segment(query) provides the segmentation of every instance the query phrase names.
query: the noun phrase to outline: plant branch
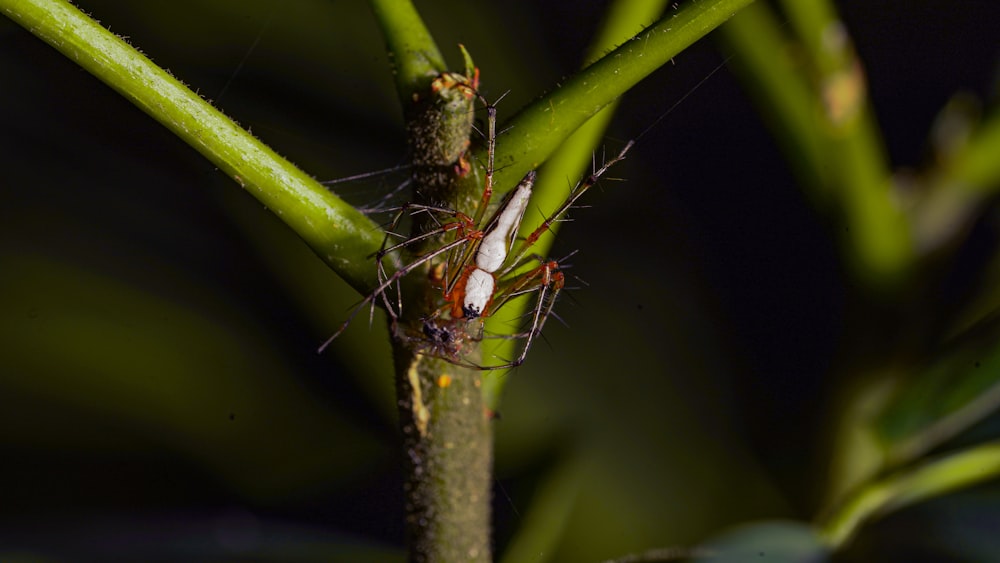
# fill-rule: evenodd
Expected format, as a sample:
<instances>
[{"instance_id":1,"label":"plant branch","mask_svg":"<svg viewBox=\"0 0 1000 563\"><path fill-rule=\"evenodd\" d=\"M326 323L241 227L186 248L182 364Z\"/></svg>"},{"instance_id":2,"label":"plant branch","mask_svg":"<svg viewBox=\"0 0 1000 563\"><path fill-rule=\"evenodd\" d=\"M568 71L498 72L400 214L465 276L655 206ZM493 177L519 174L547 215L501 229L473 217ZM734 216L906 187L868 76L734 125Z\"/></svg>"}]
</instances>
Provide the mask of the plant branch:
<instances>
[{"instance_id":1,"label":"plant branch","mask_svg":"<svg viewBox=\"0 0 1000 563\"><path fill-rule=\"evenodd\" d=\"M747 8L721 28L722 35L730 46L737 63L732 66L768 117L772 132L788 156L786 160L797 170L804 186L814 190L811 196L820 203L829 203L834 182L830 176L831 171L824 164L823 138L814 121L816 97L808 81L804 79L796 56L782 30L782 25L767 4L759 3Z\"/></svg>"},{"instance_id":2,"label":"plant branch","mask_svg":"<svg viewBox=\"0 0 1000 563\"><path fill-rule=\"evenodd\" d=\"M431 285L426 266L403 280L402 317L391 322L397 396L405 462L406 530L410 561L488 561L492 560L490 515L493 438L489 415L482 401L481 374L425 354L424 320L435 314L441 291ZM438 205L445 201L455 209L465 209L479 197L472 187L464 191L456 189L456 180L468 169L461 163L473 128L476 76L471 59L465 50L466 73L447 72L436 45L411 4L407 1L372 0L373 5L390 53L406 124L415 202ZM412 234L419 235L432 219L428 214L413 219ZM428 248L445 244L442 236L425 241ZM419 255L427 248L414 245L406 250Z\"/></svg>"},{"instance_id":3,"label":"plant branch","mask_svg":"<svg viewBox=\"0 0 1000 563\"><path fill-rule=\"evenodd\" d=\"M610 120L617 99L644 78L731 17L753 0L717 0L689 3L668 13L650 27L629 38L630 34L659 10L659 5L649 2L620 2L614 5L605 28L591 47L586 60L592 63L554 90L524 108L503 126L510 130L497 145L495 186L498 193L509 189L528 171L546 161L546 172L536 189L533 206L545 210L555 209L566 195L566 179L579 177ZM491 330L499 333L516 325L526 305L522 303L511 306L491 320ZM484 387L488 407L497 408L506 378L500 372L486 375ZM510 344L501 343L492 353L502 357L510 357ZM544 256L553 240L549 237L534 249ZM565 145L556 160L549 162L555 152Z\"/></svg>"},{"instance_id":4,"label":"plant branch","mask_svg":"<svg viewBox=\"0 0 1000 563\"><path fill-rule=\"evenodd\" d=\"M576 179L582 176L592 161L592 155L602 140L605 132L617 108L617 99L599 111L575 131L546 161L544 171L536 180L531 207L546 216L557 208L569 195L568 191ZM584 66L591 64L607 52L631 38L636 30L642 28L662 11L667 0L619 0L611 5L602 27L598 32L585 57ZM511 302L488 321L490 332L501 333L507 327L516 326L527 310L529 300L517 300ZM483 387L487 407L498 410L503 386L507 379L499 374L486 374ZM560 223L556 222L533 246L533 252L543 256L548 255ZM487 356L506 358L513 357L516 341L498 338L496 347L487 348ZM527 220L521 227L520 237L527 237L536 226Z\"/></svg>"},{"instance_id":5,"label":"plant branch","mask_svg":"<svg viewBox=\"0 0 1000 563\"><path fill-rule=\"evenodd\" d=\"M424 92L435 78L447 70L444 60L437 46L412 3L407 0L370 0L370 4L385 38L392 66L399 98L404 107L410 103L414 94Z\"/></svg>"},{"instance_id":6,"label":"plant branch","mask_svg":"<svg viewBox=\"0 0 1000 563\"><path fill-rule=\"evenodd\" d=\"M0 11L61 52L114 89L196 149L283 220L335 271L357 290L365 292L374 285L374 272L367 257L377 249L382 237L380 229L367 218L258 140L134 48L64 0L0 0Z\"/></svg>"},{"instance_id":7,"label":"plant branch","mask_svg":"<svg viewBox=\"0 0 1000 563\"><path fill-rule=\"evenodd\" d=\"M537 168L581 125L644 78L734 15L753 0L713 0L687 3L632 38L520 111L500 129L510 129L498 142L496 156L497 173L495 179L498 193L512 188L527 171Z\"/></svg>"},{"instance_id":8,"label":"plant branch","mask_svg":"<svg viewBox=\"0 0 1000 563\"><path fill-rule=\"evenodd\" d=\"M836 17L833 7L824 0L784 1L786 11L797 34L797 43L785 36L773 13L761 3L726 25L726 34L738 59L746 69L744 73L757 91L758 101L775 120L779 134L794 163L801 155L806 158L799 168L805 177L804 185L820 195L820 203L835 203L846 225L842 231L845 253L859 279L876 288L891 286L900 281L914 259L909 222L894 193L890 167L868 102L865 76L844 26ZM797 46L806 56L803 62L782 54L790 52L789 46Z\"/></svg>"},{"instance_id":9,"label":"plant branch","mask_svg":"<svg viewBox=\"0 0 1000 563\"><path fill-rule=\"evenodd\" d=\"M991 200L1000 189L1000 123L1000 113L995 112L982 123L970 116L961 96L948 104L937 119L939 132L931 136L935 146L934 166L926 172L925 188L916 201L913 209L915 238L922 251L930 252L963 235L972 215L981 211L983 203Z\"/></svg>"},{"instance_id":10,"label":"plant branch","mask_svg":"<svg viewBox=\"0 0 1000 563\"><path fill-rule=\"evenodd\" d=\"M994 195L1000 188L1000 160L997 156L1000 152L1000 112L995 112L978 127L966 145L945 168L941 183L949 186L953 186L973 194Z\"/></svg>"},{"instance_id":11,"label":"plant branch","mask_svg":"<svg viewBox=\"0 0 1000 563\"><path fill-rule=\"evenodd\" d=\"M992 479L1000 475L1000 442L992 442L979 445L951 455L928 462L865 485L853 495L837 510L820 522L821 532L826 541L833 547L840 547L849 542L863 524L895 510Z\"/></svg>"}]
</instances>

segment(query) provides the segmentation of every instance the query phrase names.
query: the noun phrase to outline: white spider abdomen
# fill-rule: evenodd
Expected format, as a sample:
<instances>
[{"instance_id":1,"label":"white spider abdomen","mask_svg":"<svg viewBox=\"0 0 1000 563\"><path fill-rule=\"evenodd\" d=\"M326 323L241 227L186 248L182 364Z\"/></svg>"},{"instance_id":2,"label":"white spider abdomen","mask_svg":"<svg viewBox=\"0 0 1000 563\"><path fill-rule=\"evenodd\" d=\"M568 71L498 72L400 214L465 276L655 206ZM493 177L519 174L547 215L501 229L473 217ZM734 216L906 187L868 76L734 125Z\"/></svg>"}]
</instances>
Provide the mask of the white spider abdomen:
<instances>
[{"instance_id":1,"label":"white spider abdomen","mask_svg":"<svg viewBox=\"0 0 1000 563\"><path fill-rule=\"evenodd\" d=\"M476 257L476 265L480 269L490 273L496 272L503 264L506 259L515 235L531 196L535 175L534 171L528 173L502 205L495 218L481 242Z\"/></svg>"},{"instance_id":2,"label":"white spider abdomen","mask_svg":"<svg viewBox=\"0 0 1000 563\"><path fill-rule=\"evenodd\" d=\"M466 317L471 318L476 318L481 317L493 295L495 284L495 280L493 274L482 269L476 268L468 276L465 287L465 297L463 303L463 312Z\"/></svg>"}]
</instances>

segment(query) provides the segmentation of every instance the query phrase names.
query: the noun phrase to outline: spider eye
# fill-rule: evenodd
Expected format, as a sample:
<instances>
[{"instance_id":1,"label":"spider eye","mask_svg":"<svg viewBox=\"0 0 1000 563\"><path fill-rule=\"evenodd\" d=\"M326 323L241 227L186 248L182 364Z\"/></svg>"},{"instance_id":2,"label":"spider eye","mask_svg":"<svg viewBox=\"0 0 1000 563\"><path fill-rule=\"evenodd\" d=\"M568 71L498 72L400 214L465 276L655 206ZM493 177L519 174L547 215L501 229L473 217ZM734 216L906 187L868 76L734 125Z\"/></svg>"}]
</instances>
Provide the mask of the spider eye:
<instances>
[{"instance_id":1,"label":"spider eye","mask_svg":"<svg viewBox=\"0 0 1000 563\"><path fill-rule=\"evenodd\" d=\"M448 344L453 340L453 334L446 328L440 327L429 321L424 321L422 329L425 336L432 341L437 343Z\"/></svg>"}]
</instances>

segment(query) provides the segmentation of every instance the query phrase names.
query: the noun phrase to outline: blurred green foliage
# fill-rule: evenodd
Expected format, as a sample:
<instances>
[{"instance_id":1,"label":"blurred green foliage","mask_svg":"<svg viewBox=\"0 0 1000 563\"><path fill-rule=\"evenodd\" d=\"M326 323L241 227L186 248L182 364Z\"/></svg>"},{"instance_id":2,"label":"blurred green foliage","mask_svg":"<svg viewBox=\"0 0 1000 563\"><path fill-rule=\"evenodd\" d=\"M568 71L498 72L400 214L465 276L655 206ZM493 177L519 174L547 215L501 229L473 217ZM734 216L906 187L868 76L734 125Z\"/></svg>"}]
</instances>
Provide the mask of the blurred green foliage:
<instances>
[{"instance_id":1,"label":"blurred green foliage","mask_svg":"<svg viewBox=\"0 0 1000 563\"><path fill-rule=\"evenodd\" d=\"M988 2L917 7L899 2L883 6L843 5L843 16L864 73L866 128L881 127L859 145L822 122L821 70L842 72L843 59L810 66L818 46L801 40L823 16L752 11L725 31L722 57L700 44L626 96L609 139L634 138L728 56L793 163L785 165L744 97L726 72L707 82L644 137L616 175L565 227L552 255L578 250L572 271L590 286L570 293L558 310L570 329L551 322L526 365L512 373L497 428L497 554L512 548L508 560L591 561L699 543L728 526L759 519L836 522L844 507L867 505L866 491L945 464L996 439L996 188L996 110L940 112L960 89L986 99L998 52ZM296 561L401 559L401 507L389 354L381 327L354 326L321 358L313 352L358 297L274 217L145 115L26 32L2 19L5 133L0 194L0 476L0 552L28 560L164 556ZM364 5L328 2L179 2L138 6L94 0L78 4L304 169L322 180L393 166L403 160L403 127L379 32ZM603 8L561 2L496 4L459 2L417 6L440 46L467 45L483 72L484 94L509 115L578 67ZM842 556L860 561L927 552L945 560L987 560L1000 511L994 481L869 521ZM814 528L777 521L727 533L693 553L756 553L823 556L827 548ZM377 178L336 188L358 206L377 199L394 180ZM828 156L859 158L874 187L857 193L846 162ZM950 469L939 491L967 478L969 469Z\"/></svg>"}]
</instances>

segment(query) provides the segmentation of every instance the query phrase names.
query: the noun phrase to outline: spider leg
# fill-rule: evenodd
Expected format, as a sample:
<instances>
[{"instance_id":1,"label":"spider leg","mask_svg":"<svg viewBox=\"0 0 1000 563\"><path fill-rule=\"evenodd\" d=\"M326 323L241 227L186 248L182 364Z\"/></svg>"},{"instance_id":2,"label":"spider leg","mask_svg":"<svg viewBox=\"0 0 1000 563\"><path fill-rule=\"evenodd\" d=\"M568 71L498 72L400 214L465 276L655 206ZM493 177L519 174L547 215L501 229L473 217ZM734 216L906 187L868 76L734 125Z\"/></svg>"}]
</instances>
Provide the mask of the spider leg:
<instances>
[{"instance_id":1,"label":"spider leg","mask_svg":"<svg viewBox=\"0 0 1000 563\"><path fill-rule=\"evenodd\" d=\"M531 315L530 325L527 331L505 336L511 339L523 339L524 343L516 359L500 365L478 366L478 369L487 370L509 369L522 365L536 337L540 335L546 321L552 313L558 296L565 283L558 261L540 261L538 266L506 282L500 282L491 310L496 311L512 298L534 292L538 293Z\"/></svg>"},{"instance_id":2,"label":"spider leg","mask_svg":"<svg viewBox=\"0 0 1000 563\"><path fill-rule=\"evenodd\" d=\"M496 107L486 102L486 100L480 96L487 110L487 132L486 136L487 148L487 161L485 178L483 192L473 220L474 224L481 224L493 194L493 183L495 154L496 132Z\"/></svg>"},{"instance_id":3,"label":"spider leg","mask_svg":"<svg viewBox=\"0 0 1000 563\"><path fill-rule=\"evenodd\" d=\"M402 206L388 229L381 248L375 255L378 284L389 280L383 262L383 258L392 253L418 243L457 230L456 240L467 238L466 233L472 229L471 219L463 213L442 207L418 204L408 203ZM447 215L450 221L442 223L434 219L438 227L408 238L394 245L388 246L389 237L398 225L402 217L423 212L437 214ZM397 297L394 317L400 315L402 310L401 287L397 284L396 291ZM381 296L387 310L392 311L393 309L384 291ZM371 303L370 319L374 315L375 299Z\"/></svg>"},{"instance_id":4,"label":"spider leg","mask_svg":"<svg viewBox=\"0 0 1000 563\"><path fill-rule=\"evenodd\" d=\"M508 267L497 275L503 276L514 270L516 265L520 263L527 256L531 246L535 244L541 235L550 229L551 225L561 220L565 215L576 203L579 198L596 183L605 172L614 165L625 159L626 153L634 146L634 141L629 141L615 157L607 161L598 169L577 184L571 191L569 196L559 208L551 214L533 231L522 241Z\"/></svg>"},{"instance_id":5,"label":"spider leg","mask_svg":"<svg viewBox=\"0 0 1000 563\"><path fill-rule=\"evenodd\" d=\"M382 246L374 255L377 261L391 253L419 242L442 234L452 230L472 229L473 222L466 214L448 208L411 203L407 203L402 207L388 230ZM442 223L436 228L407 238L401 242L387 247L388 237L397 226L402 217L408 214L413 215L421 212L440 213L452 217L453 221Z\"/></svg>"},{"instance_id":6,"label":"spider leg","mask_svg":"<svg viewBox=\"0 0 1000 563\"><path fill-rule=\"evenodd\" d=\"M428 262L436 257L468 242L468 239L460 238L419 257L412 262L397 270L356 305L346 319L334 334L327 339L318 349L318 353L322 353L338 336L344 332L354 318L366 305L371 304L382 295L383 299L385 290L408 274L417 267ZM387 307L387 313L395 320L399 316L391 307Z\"/></svg>"},{"instance_id":7,"label":"spider leg","mask_svg":"<svg viewBox=\"0 0 1000 563\"><path fill-rule=\"evenodd\" d=\"M564 279L561 273L557 271L551 274L552 280L550 284L545 284L540 287L538 299L534 312L531 326L526 335L524 345L518 358L511 363L510 367L520 366L525 360L535 338L540 335L546 321L553 311L558 295L563 287Z\"/></svg>"}]
</instances>

